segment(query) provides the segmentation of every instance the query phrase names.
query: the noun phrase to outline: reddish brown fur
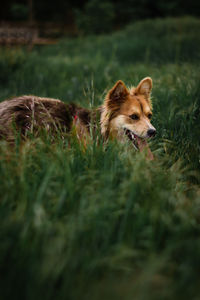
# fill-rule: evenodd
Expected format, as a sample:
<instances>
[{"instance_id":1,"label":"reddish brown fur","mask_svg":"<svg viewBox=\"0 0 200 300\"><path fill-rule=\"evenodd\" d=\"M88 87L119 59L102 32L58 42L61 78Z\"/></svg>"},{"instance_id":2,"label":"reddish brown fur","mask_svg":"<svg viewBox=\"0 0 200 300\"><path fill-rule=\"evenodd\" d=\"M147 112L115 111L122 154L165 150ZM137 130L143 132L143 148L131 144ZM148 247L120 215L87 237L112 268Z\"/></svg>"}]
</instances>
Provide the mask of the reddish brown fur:
<instances>
[{"instance_id":1,"label":"reddish brown fur","mask_svg":"<svg viewBox=\"0 0 200 300\"><path fill-rule=\"evenodd\" d=\"M128 90L122 81L118 81L115 85L109 92L106 97L103 107L103 111L101 117L101 126L102 134L106 136L112 136L116 137L120 129L112 123L119 117L123 117L123 125L128 124L132 126L132 130L139 136L143 136L145 131L149 125L149 115L152 114L152 109L150 97L150 92L152 88L152 79L148 77L143 79L136 88L132 88ZM133 114L137 114L140 119L135 122L129 117ZM133 129L135 123L135 131Z\"/></svg>"}]
</instances>

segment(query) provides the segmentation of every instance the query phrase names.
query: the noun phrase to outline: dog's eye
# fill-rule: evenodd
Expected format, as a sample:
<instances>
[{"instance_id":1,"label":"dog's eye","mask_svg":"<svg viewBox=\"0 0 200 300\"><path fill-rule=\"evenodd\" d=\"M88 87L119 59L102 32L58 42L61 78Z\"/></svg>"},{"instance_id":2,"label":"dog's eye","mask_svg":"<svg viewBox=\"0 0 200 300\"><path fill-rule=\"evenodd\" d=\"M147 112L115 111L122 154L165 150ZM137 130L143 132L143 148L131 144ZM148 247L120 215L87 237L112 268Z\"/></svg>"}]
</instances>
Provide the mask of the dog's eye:
<instances>
[{"instance_id":1,"label":"dog's eye","mask_svg":"<svg viewBox=\"0 0 200 300\"><path fill-rule=\"evenodd\" d=\"M152 113L148 114L148 118L151 119L152 118L152 114L150 114Z\"/></svg>"},{"instance_id":2,"label":"dog's eye","mask_svg":"<svg viewBox=\"0 0 200 300\"><path fill-rule=\"evenodd\" d=\"M138 120L139 118L139 116L135 114L133 114L129 117L134 120Z\"/></svg>"}]
</instances>

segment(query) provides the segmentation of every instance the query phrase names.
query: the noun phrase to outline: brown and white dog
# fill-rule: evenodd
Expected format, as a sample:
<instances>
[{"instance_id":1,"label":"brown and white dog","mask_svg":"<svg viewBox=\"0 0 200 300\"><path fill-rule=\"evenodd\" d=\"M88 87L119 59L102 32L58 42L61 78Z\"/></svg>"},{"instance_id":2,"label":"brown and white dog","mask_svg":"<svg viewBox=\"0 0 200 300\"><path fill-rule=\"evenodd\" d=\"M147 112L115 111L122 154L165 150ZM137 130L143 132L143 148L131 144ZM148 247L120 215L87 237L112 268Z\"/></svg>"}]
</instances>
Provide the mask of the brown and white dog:
<instances>
[{"instance_id":1,"label":"brown and white dog","mask_svg":"<svg viewBox=\"0 0 200 300\"><path fill-rule=\"evenodd\" d=\"M62 134L66 132L68 133L75 127L78 139L84 139L90 135L91 127L95 128L99 125L104 140L115 138L123 142L127 137L136 149L140 151L147 147L147 139L155 135L156 131L150 122L152 115L152 107L150 97L152 86L152 78L146 77L135 87L128 89L120 79L107 94L102 106L93 111L82 108L74 104L66 104L57 99L45 98L34 96L23 96L4 101L0 103L0 138L4 138L8 141L13 142L15 138L16 131L20 133L25 140L30 132L36 135L39 133L40 129L44 129L51 134L55 135L58 130ZM151 153L149 149L149 156L151 159Z\"/></svg>"}]
</instances>

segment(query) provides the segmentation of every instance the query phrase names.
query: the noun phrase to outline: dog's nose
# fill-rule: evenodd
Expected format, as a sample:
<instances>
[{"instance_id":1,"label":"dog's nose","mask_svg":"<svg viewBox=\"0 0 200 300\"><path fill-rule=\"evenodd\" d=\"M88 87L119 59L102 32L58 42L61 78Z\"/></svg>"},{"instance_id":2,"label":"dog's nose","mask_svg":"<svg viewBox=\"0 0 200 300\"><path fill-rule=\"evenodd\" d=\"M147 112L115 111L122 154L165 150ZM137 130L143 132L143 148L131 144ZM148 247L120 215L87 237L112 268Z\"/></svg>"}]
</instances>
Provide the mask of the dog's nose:
<instances>
[{"instance_id":1,"label":"dog's nose","mask_svg":"<svg viewBox=\"0 0 200 300\"><path fill-rule=\"evenodd\" d=\"M155 136L156 132L156 130L154 129L150 129L147 131L147 135L150 137L151 137Z\"/></svg>"}]
</instances>

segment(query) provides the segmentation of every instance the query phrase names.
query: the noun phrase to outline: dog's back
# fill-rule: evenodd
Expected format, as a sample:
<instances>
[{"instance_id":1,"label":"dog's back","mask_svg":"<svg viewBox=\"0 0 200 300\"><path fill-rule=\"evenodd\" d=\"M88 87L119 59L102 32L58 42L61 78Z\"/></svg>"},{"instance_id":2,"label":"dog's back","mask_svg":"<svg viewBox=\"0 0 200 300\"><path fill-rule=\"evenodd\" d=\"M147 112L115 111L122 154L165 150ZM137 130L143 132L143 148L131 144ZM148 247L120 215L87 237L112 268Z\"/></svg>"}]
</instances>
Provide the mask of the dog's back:
<instances>
[{"instance_id":1,"label":"dog's back","mask_svg":"<svg viewBox=\"0 0 200 300\"><path fill-rule=\"evenodd\" d=\"M35 96L22 96L0 102L0 138L3 138L10 142L14 142L16 134L20 133L23 138L27 136L27 132L36 135L43 129L53 135L57 133L65 133L71 130L72 125L76 126L76 130L81 134L78 135L84 135L90 132L91 118L93 114L95 118L95 113L72 103L66 104L57 99L39 97Z\"/></svg>"},{"instance_id":2,"label":"dog's back","mask_svg":"<svg viewBox=\"0 0 200 300\"><path fill-rule=\"evenodd\" d=\"M13 99L4 101L0 103L0 137L3 137L10 141L14 140L15 129L20 132L22 136L25 136L28 131L34 133L35 133L42 128L45 128L46 130L54 132L59 129L66 132L70 130L70 129L75 108L71 105L67 105L59 100L55 99L38 97L34 96L21 96L23 97L13 98Z\"/></svg>"}]
</instances>

